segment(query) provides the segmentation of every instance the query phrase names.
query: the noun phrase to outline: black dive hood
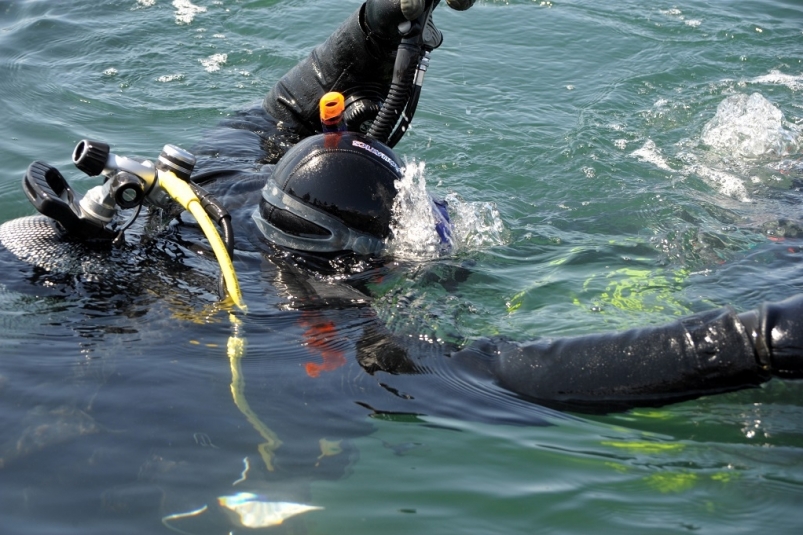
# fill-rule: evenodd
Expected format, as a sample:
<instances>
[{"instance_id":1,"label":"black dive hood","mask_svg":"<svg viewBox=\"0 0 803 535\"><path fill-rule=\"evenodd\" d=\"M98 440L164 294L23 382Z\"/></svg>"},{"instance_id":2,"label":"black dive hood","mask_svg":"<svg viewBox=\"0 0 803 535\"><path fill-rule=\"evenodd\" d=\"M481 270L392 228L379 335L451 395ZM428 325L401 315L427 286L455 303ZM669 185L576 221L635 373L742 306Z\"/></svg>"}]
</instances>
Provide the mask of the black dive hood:
<instances>
[{"instance_id":1,"label":"black dive hood","mask_svg":"<svg viewBox=\"0 0 803 535\"><path fill-rule=\"evenodd\" d=\"M402 163L387 145L358 133L344 131L316 135L304 139L289 150L278 163L263 189L260 204L253 214L255 222L267 240L277 245L300 251L318 253L351 252L375 256L381 254L389 234L394 200L397 192L395 182L402 177Z\"/></svg>"}]
</instances>

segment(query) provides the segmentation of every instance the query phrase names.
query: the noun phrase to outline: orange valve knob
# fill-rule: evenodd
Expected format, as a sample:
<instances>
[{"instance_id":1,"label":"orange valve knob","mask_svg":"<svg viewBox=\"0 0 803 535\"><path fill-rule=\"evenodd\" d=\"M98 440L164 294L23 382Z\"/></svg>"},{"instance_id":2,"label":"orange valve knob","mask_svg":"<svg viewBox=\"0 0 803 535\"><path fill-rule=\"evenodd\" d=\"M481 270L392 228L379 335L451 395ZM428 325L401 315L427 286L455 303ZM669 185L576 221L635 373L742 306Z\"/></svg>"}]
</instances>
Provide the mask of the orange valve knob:
<instances>
[{"instance_id":1,"label":"orange valve knob","mask_svg":"<svg viewBox=\"0 0 803 535\"><path fill-rule=\"evenodd\" d=\"M324 132L343 131L345 127L343 120L343 113L345 109L345 100L343 95L338 92L329 92L322 96L319 103L321 124Z\"/></svg>"}]
</instances>

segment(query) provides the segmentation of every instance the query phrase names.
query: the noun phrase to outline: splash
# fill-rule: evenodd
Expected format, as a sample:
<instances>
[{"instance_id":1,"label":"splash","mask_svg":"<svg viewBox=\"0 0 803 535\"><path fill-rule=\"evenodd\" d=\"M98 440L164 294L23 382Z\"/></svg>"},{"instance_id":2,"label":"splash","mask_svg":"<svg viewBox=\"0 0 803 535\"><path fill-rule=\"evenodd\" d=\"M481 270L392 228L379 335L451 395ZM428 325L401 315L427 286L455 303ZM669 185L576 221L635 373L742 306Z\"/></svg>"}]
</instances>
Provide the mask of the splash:
<instances>
[{"instance_id":1,"label":"splash","mask_svg":"<svg viewBox=\"0 0 803 535\"><path fill-rule=\"evenodd\" d=\"M751 202L750 186L762 181L761 166L767 166L767 159L787 158L801 149L801 136L800 127L785 120L782 111L759 93L730 95L719 103L715 116L702 129L699 143L705 146L703 151L681 151L676 157L687 165L674 169L652 139L647 139L642 147L630 153L631 156L665 171L697 176L725 195L743 202Z\"/></svg>"},{"instance_id":2,"label":"splash","mask_svg":"<svg viewBox=\"0 0 803 535\"><path fill-rule=\"evenodd\" d=\"M729 96L719 104L715 117L704 126L701 140L717 152L724 155L736 155L742 158L753 159L767 155L774 156L786 156L799 150L799 133L796 128L785 121L782 111L759 93L754 93L750 95L740 94Z\"/></svg>"},{"instance_id":3,"label":"splash","mask_svg":"<svg viewBox=\"0 0 803 535\"><path fill-rule=\"evenodd\" d=\"M501 245L507 243L507 231L503 223L499 212L494 203L485 201L466 202L455 193L450 193L445 198L448 203L452 226L452 233L453 243L458 251L473 251Z\"/></svg>"},{"instance_id":4,"label":"splash","mask_svg":"<svg viewBox=\"0 0 803 535\"><path fill-rule=\"evenodd\" d=\"M447 252L454 253L481 249L504 244L506 231L498 211L492 202L466 202L454 193L450 193L445 197L451 222L449 235L444 243L436 229L439 219L435 203L426 187L425 162L413 162L406 165L403 177L396 182L397 194L392 211L391 236L388 249L394 257L411 260L423 260L435 258Z\"/></svg>"}]
</instances>

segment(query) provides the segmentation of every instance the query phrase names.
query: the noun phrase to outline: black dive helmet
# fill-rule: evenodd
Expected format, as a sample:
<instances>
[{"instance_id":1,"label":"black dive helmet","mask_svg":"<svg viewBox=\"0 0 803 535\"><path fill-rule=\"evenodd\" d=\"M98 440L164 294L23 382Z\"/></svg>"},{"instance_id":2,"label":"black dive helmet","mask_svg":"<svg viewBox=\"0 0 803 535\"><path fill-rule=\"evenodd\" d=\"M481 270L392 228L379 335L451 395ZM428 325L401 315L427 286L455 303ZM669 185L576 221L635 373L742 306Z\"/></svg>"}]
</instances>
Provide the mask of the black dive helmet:
<instances>
[{"instance_id":1,"label":"black dive helmet","mask_svg":"<svg viewBox=\"0 0 803 535\"><path fill-rule=\"evenodd\" d=\"M363 255L377 255L383 250L385 239L389 236L393 203L397 192L395 182L402 177L402 164L392 150L384 144L359 133L345 131L315 135L303 140L288 150L278 163L262 190L262 198L252 217L267 241L287 248L314 253L347 251Z\"/></svg>"}]
</instances>

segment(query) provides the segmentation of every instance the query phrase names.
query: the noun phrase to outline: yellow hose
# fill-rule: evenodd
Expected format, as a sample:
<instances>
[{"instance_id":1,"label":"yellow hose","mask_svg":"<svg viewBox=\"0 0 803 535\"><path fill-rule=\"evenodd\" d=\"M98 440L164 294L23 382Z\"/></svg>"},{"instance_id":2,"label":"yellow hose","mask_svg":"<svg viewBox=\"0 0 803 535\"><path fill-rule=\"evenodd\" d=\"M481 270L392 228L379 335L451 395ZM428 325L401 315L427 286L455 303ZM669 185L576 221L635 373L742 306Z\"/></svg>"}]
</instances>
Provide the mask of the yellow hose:
<instances>
[{"instance_id":1,"label":"yellow hose","mask_svg":"<svg viewBox=\"0 0 803 535\"><path fill-rule=\"evenodd\" d=\"M228 294L234 304L242 310L246 309L233 265L224 243L217 231L216 227L203 208L197 196L190 186L171 172L159 170L159 185L177 202L195 217L210 243L222 270ZM275 450L283 444L276 434L261 421L251 408L245 396L245 383L241 368L241 360L245 352L245 342L240 336L240 322L236 316L228 314L234 331L227 344L227 350L232 375L231 390L235 405L259 434L265 442L258 446L258 450L268 470L273 471Z\"/></svg>"},{"instance_id":2,"label":"yellow hose","mask_svg":"<svg viewBox=\"0 0 803 535\"><path fill-rule=\"evenodd\" d=\"M224 243L219 234L215 225L203 208L197 196L189 185L170 171L159 170L159 185L177 202L195 217L211 246L222 271L227 292L230 298L239 309L245 310L245 306L237 277L229 254Z\"/></svg>"},{"instance_id":3,"label":"yellow hose","mask_svg":"<svg viewBox=\"0 0 803 535\"><path fill-rule=\"evenodd\" d=\"M257 415L251 408L245 396L245 380L242 373L241 361L245 351L245 341L239 337L240 321L231 313L230 318L235 332L229 339L227 349L232 376L231 389L234 403L247 420L265 441L257 448L268 471L274 471L275 467L273 460L275 456L275 452L283 443L278 437Z\"/></svg>"},{"instance_id":4,"label":"yellow hose","mask_svg":"<svg viewBox=\"0 0 803 535\"><path fill-rule=\"evenodd\" d=\"M188 184L169 171L159 171L159 185L177 202L195 217L210 243L222 270L228 295L236 306L245 311L245 306L235 271L230 257L216 227L203 208L196 194ZM251 408L245 396L245 383L241 368L241 360L245 352L245 342L240 336L240 322L234 314L229 314L234 332L229 338L227 350L232 375L231 392L236 406L265 441L258 446L258 450L268 470L274 471L274 451L279 448L282 443L275 433L263 423Z\"/></svg>"}]
</instances>

